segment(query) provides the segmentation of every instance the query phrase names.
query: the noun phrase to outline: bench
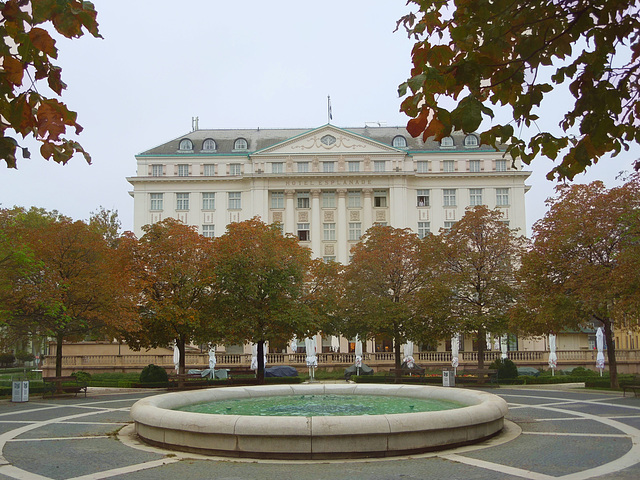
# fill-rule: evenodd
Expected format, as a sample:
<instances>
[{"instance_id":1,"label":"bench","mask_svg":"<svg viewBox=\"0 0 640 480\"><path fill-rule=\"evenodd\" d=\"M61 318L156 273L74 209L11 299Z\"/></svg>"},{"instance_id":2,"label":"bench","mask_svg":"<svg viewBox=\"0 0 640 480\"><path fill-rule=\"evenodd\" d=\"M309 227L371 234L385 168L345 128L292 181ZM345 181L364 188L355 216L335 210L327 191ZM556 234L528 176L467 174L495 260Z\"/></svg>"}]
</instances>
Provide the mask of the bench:
<instances>
[{"instance_id":1,"label":"bench","mask_svg":"<svg viewBox=\"0 0 640 480\"><path fill-rule=\"evenodd\" d=\"M256 370L253 370L247 367L231 367L227 369L228 371L228 379L232 379L237 376L251 376L255 377L257 372Z\"/></svg>"},{"instance_id":2,"label":"bench","mask_svg":"<svg viewBox=\"0 0 640 480\"><path fill-rule=\"evenodd\" d=\"M394 376L394 377L399 373L400 376L420 377L424 376L424 370L421 371L409 369L397 369L393 368L389 370L389 372L390 376Z\"/></svg>"},{"instance_id":3,"label":"bench","mask_svg":"<svg viewBox=\"0 0 640 480\"><path fill-rule=\"evenodd\" d=\"M623 391L623 396L626 396L626 391L628 390L634 393L635 397L638 397L638 393L640 390L640 384L636 383L624 383L620 385Z\"/></svg>"},{"instance_id":4,"label":"bench","mask_svg":"<svg viewBox=\"0 0 640 480\"><path fill-rule=\"evenodd\" d=\"M458 373L458 377L466 375L476 375L477 379L475 382L467 377L463 377L462 381L459 383L483 383L488 376L490 383L496 383L498 375L498 370L485 368L486 369L465 369L456 373Z\"/></svg>"},{"instance_id":5,"label":"bench","mask_svg":"<svg viewBox=\"0 0 640 480\"><path fill-rule=\"evenodd\" d=\"M182 388L194 388L198 387L207 386L209 383L207 378L203 377L199 374L177 374L169 377L169 388L180 388L182 383Z\"/></svg>"},{"instance_id":6,"label":"bench","mask_svg":"<svg viewBox=\"0 0 640 480\"><path fill-rule=\"evenodd\" d=\"M43 385L43 399L47 393L51 391L52 397L57 393L75 393L76 397L80 391L84 391L86 399L87 391L87 384L79 381L77 377L73 376L60 376L56 377L42 377Z\"/></svg>"}]
</instances>

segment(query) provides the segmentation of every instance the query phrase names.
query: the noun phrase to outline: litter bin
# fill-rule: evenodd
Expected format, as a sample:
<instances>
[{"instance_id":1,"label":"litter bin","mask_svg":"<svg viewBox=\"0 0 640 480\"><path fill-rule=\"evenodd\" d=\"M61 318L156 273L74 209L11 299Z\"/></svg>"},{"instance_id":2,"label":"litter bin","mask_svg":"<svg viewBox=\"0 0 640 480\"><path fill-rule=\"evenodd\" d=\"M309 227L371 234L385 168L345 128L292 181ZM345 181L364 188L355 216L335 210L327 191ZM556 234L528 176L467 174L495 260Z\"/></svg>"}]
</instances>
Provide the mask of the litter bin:
<instances>
[{"instance_id":1,"label":"litter bin","mask_svg":"<svg viewBox=\"0 0 640 480\"><path fill-rule=\"evenodd\" d=\"M21 379L17 380L12 380L12 402L28 402L29 398L29 381Z\"/></svg>"},{"instance_id":2,"label":"litter bin","mask_svg":"<svg viewBox=\"0 0 640 480\"><path fill-rule=\"evenodd\" d=\"M443 370L442 372L443 386L447 387L451 387L455 386L455 374L454 370Z\"/></svg>"}]
</instances>

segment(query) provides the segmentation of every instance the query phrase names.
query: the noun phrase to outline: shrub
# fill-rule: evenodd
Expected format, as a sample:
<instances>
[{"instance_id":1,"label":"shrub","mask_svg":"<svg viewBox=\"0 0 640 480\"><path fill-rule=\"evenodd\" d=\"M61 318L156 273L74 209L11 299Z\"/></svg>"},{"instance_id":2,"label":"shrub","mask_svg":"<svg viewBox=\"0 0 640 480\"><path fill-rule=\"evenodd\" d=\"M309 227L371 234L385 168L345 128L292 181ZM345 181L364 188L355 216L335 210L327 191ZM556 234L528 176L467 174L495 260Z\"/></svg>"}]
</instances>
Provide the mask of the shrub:
<instances>
[{"instance_id":1,"label":"shrub","mask_svg":"<svg viewBox=\"0 0 640 480\"><path fill-rule=\"evenodd\" d=\"M590 377L599 375L594 371L583 367L576 367L571 371L570 376L575 377Z\"/></svg>"},{"instance_id":2,"label":"shrub","mask_svg":"<svg viewBox=\"0 0 640 480\"><path fill-rule=\"evenodd\" d=\"M507 358L505 359L497 359L490 365L489 369L497 369L498 373L497 375L498 381L505 379L514 379L518 377L518 372L516 364L512 361Z\"/></svg>"},{"instance_id":3,"label":"shrub","mask_svg":"<svg viewBox=\"0 0 640 480\"><path fill-rule=\"evenodd\" d=\"M88 372L82 371L76 371L71 374L71 376L75 376L79 383L87 383L91 380L91 376Z\"/></svg>"},{"instance_id":4,"label":"shrub","mask_svg":"<svg viewBox=\"0 0 640 480\"><path fill-rule=\"evenodd\" d=\"M23 362L29 362L35 360L35 355L29 352L23 351L18 351L20 352L16 352L15 357L18 361Z\"/></svg>"},{"instance_id":5,"label":"shrub","mask_svg":"<svg viewBox=\"0 0 640 480\"><path fill-rule=\"evenodd\" d=\"M13 365L15 361L16 357L13 353L0 353L0 365L6 368Z\"/></svg>"},{"instance_id":6,"label":"shrub","mask_svg":"<svg viewBox=\"0 0 640 480\"><path fill-rule=\"evenodd\" d=\"M148 366L144 367L140 375L139 379L140 383L162 383L168 381L168 375L165 369L159 366L153 364L149 364Z\"/></svg>"}]
</instances>

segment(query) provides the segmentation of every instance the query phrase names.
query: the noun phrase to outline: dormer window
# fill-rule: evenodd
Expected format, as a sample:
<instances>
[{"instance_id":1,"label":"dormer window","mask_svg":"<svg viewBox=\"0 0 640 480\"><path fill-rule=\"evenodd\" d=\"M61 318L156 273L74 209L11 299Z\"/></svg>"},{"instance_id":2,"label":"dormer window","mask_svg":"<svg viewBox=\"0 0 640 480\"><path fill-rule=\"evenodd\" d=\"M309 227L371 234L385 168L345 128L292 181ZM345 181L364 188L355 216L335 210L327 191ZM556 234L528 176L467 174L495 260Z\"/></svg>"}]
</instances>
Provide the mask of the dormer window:
<instances>
[{"instance_id":1,"label":"dormer window","mask_svg":"<svg viewBox=\"0 0 640 480\"><path fill-rule=\"evenodd\" d=\"M216 143L213 139L205 139L202 146L202 150L205 151L216 151L217 148Z\"/></svg>"},{"instance_id":2,"label":"dormer window","mask_svg":"<svg viewBox=\"0 0 640 480\"><path fill-rule=\"evenodd\" d=\"M184 151L192 151L193 149L193 144L191 140L189 139L182 139L179 144L179 150Z\"/></svg>"},{"instance_id":3,"label":"dormer window","mask_svg":"<svg viewBox=\"0 0 640 480\"><path fill-rule=\"evenodd\" d=\"M443 137L440 142L440 147L443 148L453 148L454 146L454 142L452 137L448 136L447 137Z\"/></svg>"},{"instance_id":4,"label":"dormer window","mask_svg":"<svg viewBox=\"0 0 640 480\"><path fill-rule=\"evenodd\" d=\"M474 135L467 135L464 140L464 146L468 148L476 148L479 146L478 137Z\"/></svg>"},{"instance_id":5,"label":"dormer window","mask_svg":"<svg viewBox=\"0 0 640 480\"><path fill-rule=\"evenodd\" d=\"M407 146L407 142L405 137L399 135L395 137L394 137L392 142L392 146L396 148L406 148Z\"/></svg>"},{"instance_id":6,"label":"dormer window","mask_svg":"<svg viewBox=\"0 0 640 480\"><path fill-rule=\"evenodd\" d=\"M234 145L234 150L247 150L248 148L248 144L246 139L243 138L239 138L235 140Z\"/></svg>"}]
</instances>

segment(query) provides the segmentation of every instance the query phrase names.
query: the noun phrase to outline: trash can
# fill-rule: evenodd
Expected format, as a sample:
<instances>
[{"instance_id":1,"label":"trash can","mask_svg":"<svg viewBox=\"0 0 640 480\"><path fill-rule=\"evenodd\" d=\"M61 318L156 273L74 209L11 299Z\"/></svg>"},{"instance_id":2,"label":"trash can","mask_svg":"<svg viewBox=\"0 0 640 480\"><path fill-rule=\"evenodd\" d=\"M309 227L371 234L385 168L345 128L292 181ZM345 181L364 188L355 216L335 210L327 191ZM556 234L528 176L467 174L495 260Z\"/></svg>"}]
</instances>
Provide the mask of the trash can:
<instances>
[{"instance_id":1,"label":"trash can","mask_svg":"<svg viewBox=\"0 0 640 480\"><path fill-rule=\"evenodd\" d=\"M18 379L20 380L12 380L12 402L28 402L29 398L29 380Z\"/></svg>"},{"instance_id":2,"label":"trash can","mask_svg":"<svg viewBox=\"0 0 640 480\"><path fill-rule=\"evenodd\" d=\"M442 371L443 386L447 387L451 387L455 386L455 371L453 370L448 370L448 369Z\"/></svg>"}]
</instances>

